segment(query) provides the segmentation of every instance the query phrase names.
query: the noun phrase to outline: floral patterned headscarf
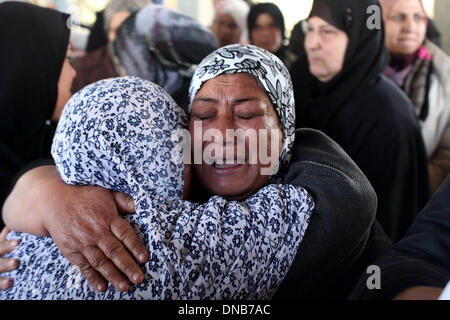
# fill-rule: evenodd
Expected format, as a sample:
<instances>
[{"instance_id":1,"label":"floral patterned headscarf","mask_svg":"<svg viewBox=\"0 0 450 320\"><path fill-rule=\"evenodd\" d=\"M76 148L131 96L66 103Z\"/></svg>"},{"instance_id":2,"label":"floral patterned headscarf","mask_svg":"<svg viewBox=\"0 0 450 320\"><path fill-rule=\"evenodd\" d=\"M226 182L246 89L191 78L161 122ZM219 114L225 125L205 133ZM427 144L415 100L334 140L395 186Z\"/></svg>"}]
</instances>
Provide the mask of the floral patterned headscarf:
<instances>
[{"instance_id":1,"label":"floral patterned headscarf","mask_svg":"<svg viewBox=\"0 0 450 320\"><path fill-rule=\"evenodd\" d=\"M295 140L295 104L292 81L289 73L283 62L270 52L252 45L235 44L220 48L211 54L202 61L195 73L191 82L190 89L190 104L189 111L192 111L192 103L196 95L204 83L223 74L228 74L247 73L256 79L264 89L270 99L279 118L280 123L283 130L284 142L279 161L280 167L284 167L289 164L292 150Z\"/></svg>"},{"instance_id":2,"label":"floral patterned headscarf","mask_svg":"<svg viewBox=\"0 0 450 320\"><path fill-rule=\"evenodd\" d=\"M182 150L175 148L175 142L163 137L171 137L173 132L186 127L186 116L169 95L158 86L148 81L135 77L123 77L103 80L86 87L72 97L63 111L52 146L52 154L61 177L67 183L73 185L98 185L115 191L127 193L134 198L137 211L146 207L146 199L160 196L167 200L181 199L183 194L184 178L184 165L182 159ZM174 156L174 150L178 150L179 154Z\"/></svg>"},{"instance_id":3,"label":"floral patterned headscarf","mask_svg":"<svg viewBox=\"0 0 450 320\"><path fill-rule=\"evenodd\" d=\"M314 209L314 201L304 188L289 185L269 184L243 202L228 201L218 196L211 197L204 205L179 200L183 187L182 179L183 173L182 155L172 143L172 132L185 126L184 113L160 87L139 78L128 77L103 80L86 87L72 97L62 115L55 138L52 152L61 175L67 183L79 185L92 184L131 194L136 202L137 214L123 217L150 251L149 261L140 266L146 275L144 281L125 292L119 292L111 286L103 293L94 292L85 278L62 254L51 238L17 233L10 234L10 239L20 239L20 247L14 250L9 257L22 259L21 267L6 275L18 281L8 291L0 291L0 300L13 299L139 300L160 299L234 299L272 299L297 255Z\"/></svg>"}]
</instances>

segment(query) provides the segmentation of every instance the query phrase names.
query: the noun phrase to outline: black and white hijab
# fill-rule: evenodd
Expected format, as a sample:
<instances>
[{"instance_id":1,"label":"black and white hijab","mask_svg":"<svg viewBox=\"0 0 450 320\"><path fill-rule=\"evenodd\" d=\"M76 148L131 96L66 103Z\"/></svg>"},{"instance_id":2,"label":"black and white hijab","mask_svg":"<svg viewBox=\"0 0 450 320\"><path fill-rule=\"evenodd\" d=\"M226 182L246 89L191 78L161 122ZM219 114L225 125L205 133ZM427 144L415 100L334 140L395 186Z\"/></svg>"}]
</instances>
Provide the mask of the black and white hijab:
<instances>
[{"instance_id":1,"label":"black and white hijab","mask_svg":"<svg viewBox=\"0 0 450 320\"><path fill-rule=\"evenodd\" d=\"M280 59L273 54L261 48L251 45L234 44L216 50L201 62L192 79L189 92L190 96L190 103L189 112L192 108L192 103L196 95L204 83L223 74L229 74L246 73L255 78L264 89L271 101L278 116L283 131L284 143L280 156L278 169L285 167L289 164L293 146L295 141L295 104L293 87L290 75L287 69Z\"/></svg>"}]
</instances>

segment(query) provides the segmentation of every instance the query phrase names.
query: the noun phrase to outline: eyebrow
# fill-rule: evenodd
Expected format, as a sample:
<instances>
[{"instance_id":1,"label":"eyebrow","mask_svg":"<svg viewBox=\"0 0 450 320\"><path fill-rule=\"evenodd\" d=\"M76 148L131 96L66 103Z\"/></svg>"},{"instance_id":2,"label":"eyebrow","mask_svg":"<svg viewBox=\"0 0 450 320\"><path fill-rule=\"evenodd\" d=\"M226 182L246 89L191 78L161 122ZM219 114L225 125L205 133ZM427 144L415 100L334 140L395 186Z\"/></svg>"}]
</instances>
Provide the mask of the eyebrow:
<instances>
[{"instance_id":1,"label":"eyebrow","mask_svg":"<svg viewBox=\"0 0 450 320\"><path fill-rule=\"evenodd\" d=\"M238 104L247 102L252 101L259 100L255 97L248 97L246 98L242 98L231 101L232 104ZM205 97L199 97L201 98L196 98L195 97L194 102L198 101L203 102L212 102L217 103L218 101L217 99Z\"/></svg>"},{"instance_id":2,"label":"eyebrow","mask_svg":"<svg viewBox=\"0 0 450 320\"><path fill-rule=\"evenodd\" d=\"M199 101L204 102L218 102L218 100L217 99L209 98L206 97L204 98L199 97L201 98L196 98L192 101L195 102Z\"/></svg>"},{"instance_id":3,"label":"eyebrow","mask_svg":"<svg viewBox=\"0 0 450 320\"><path fill-rule=\"evenodd\" d=\"M326 29L337 30L337 28L331 25L322 25L317 28L321 30Z\"/></svg>"}]
</instances>

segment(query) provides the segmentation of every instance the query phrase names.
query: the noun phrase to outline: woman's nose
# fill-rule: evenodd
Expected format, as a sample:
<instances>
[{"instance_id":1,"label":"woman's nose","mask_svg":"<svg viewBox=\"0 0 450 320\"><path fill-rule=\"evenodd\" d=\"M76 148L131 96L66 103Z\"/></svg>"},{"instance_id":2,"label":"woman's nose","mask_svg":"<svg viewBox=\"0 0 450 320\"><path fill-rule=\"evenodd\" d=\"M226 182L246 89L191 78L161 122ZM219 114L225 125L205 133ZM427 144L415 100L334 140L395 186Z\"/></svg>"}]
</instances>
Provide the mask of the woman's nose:
<instances>
[{"instance_id":1,"label":"woman's nose","mask_svg":"<svg viewBox=\"0 0 450 320\"><path fill-rule=\"evenodd\" d=\"M224 139L226 136L226 131L229 130L234 130L235 128L234 119L231 110L229 112L227 109L227 112L221 113L218 114L215 123L214 127L222 133Z\"/></svg>"},{"instance_id":2,"label":"woman's nose","mask_svg":"<svg viewBox=\"0 0 450 320\"><path fill-rule=\"evenodd\" d=\"M305 49L306 50L315 50L319 48L320 46L320 40L318 36L315 32L310 32L306 35L304 43Z\"/></svg>"},{"instance_id":3,"label":"woman's nose","mask_svg":"<svg viewBox=\"0 0 450 320\"><path fill-rule=\"evenodd\" d=\"M405 19L405 20L403 24L403 28L405 32L412 32L414 30L415 24L412 18L409 18Z\"/></svg>"}]
</instances>

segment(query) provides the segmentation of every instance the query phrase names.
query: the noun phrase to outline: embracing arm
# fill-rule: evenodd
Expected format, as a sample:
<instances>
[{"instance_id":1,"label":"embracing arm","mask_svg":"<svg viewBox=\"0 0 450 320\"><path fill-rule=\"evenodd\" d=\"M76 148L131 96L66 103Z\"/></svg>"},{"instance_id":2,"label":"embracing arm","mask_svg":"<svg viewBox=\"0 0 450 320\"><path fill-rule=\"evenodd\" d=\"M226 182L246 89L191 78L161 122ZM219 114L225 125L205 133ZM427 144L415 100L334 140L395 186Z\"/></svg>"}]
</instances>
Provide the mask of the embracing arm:
<instances>
[{"instance_id":1,"label":"embracing arm","mask_svg":"<svg viewBox=\"0 0 450 320\"><path fill-rule=\"evenodd\" d=\"M61 198L59 193L64 186L54 166L41 166L27 172L18 179L11 193L6 200L3 207L3 219L9 228L18 232L24 232L40 236L49 236L49 232L44 225L45 216L48 214L50 206L54 205L53 201Z\"/></svg>"},{"instance_id":2,"label":"embracing arm","mask_svg":"<svg viewBox=\"0 0 450 320\"><path fill-rule=\"evenodd\" d=\"M121 273L122 272L134 283L140 283L143 279L143 275L133 258L141 262L145 262L148 256L148 252L130 226L119 216L115 201L119 198L108 190L99 187L87 186L69 186L63 182L54 166L41 166L26 172L17 182L3 208L3 217L7 225L14 230L42 236L50 235L65 257L73 264L79 267L82 273L96 290L101 291L106 289L105 279L109 281L120 291L125 291L129 288L129 284Z\"/></svg>"}]
</instances>

